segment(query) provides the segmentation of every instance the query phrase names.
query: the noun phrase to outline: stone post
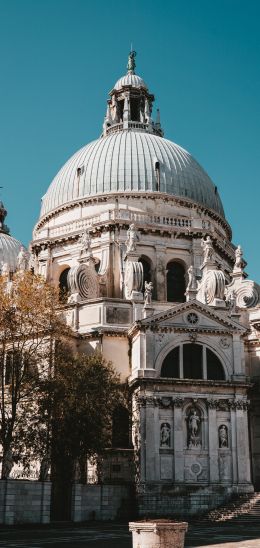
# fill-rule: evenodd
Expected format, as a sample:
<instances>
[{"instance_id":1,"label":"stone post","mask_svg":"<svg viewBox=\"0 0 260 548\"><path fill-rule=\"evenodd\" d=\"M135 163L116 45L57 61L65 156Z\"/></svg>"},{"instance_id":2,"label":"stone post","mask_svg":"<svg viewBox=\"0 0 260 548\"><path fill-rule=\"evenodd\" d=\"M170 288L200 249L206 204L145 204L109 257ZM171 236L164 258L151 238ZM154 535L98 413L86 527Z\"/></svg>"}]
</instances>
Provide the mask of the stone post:
<instances>
[{"instance_id":1,"label":"stone post","mask_svg":"<svg viewBox=\"0 0 260 548\"><path fill-rule=\"evenodd\" d=\"M129 524L129 530L132 532L133 548L183 548L186 533L189 525L185 522L176 522L162 519L162 520L131 522Z\"/></svg>"}]
</instances>

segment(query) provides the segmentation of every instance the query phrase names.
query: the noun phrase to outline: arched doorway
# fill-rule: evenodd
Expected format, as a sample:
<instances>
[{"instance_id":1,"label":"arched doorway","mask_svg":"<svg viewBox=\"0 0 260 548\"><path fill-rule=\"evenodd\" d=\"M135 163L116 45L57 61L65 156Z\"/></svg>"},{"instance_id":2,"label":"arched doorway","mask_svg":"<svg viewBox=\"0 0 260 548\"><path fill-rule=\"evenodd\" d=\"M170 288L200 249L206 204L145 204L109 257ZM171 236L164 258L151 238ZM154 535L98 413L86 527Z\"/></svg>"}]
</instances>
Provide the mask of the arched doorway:
<instances>
[{"instance_id":1,"label":"arched doorway","mask_svg":"<svg viewBox=\"0 0 260 548\"><path fill-rule=\"evenodd\" d=\"M185 270L184 266L180 263L176 261L170 261L167 266L167 301L172 302L185 302L186 298L185 297L186 286L185 277Z\"/></svg>"}]
</instances>

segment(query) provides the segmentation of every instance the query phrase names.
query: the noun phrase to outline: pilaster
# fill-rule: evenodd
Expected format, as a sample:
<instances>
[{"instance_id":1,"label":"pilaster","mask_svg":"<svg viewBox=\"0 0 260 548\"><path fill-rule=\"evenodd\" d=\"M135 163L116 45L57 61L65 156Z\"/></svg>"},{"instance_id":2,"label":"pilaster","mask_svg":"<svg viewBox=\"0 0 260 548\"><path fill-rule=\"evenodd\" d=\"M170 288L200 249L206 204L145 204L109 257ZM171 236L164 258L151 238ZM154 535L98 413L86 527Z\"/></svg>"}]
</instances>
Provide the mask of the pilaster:
<instances>
[{"instance_id":1,"label":"pilaster","mask_svg":"<svg viewBox=\"0 0 260 548\"><path fill-rule=\"evenodd\" d=\"M183 398L176 398L174 401L174 459L175 479L175 483L182 483L184 480L184 450L183 427L183 402L184 402Z\"/></svg>"}]
</instances>

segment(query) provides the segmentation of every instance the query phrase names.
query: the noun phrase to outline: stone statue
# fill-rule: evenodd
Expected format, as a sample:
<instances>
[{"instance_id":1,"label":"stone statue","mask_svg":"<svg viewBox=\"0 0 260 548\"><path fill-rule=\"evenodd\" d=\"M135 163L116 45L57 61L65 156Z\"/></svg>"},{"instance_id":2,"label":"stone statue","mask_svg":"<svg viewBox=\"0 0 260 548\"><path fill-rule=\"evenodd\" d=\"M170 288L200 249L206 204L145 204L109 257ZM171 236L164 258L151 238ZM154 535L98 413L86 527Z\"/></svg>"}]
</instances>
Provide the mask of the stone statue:
<instances>
[{"instance_id":1,"label":"stone statue","mask_svg":"<svg viewBox=\"0 0 260 548\"><path fill-rule=\"evenodd\" d=\"M168 423L164 423L161 425L160 440L160 446L163 447L170 447L170 439L171 429L169 424Z\"/></svg>"},{"instance_id":2,"label":"stone statue","mask_svg":"<svg viewBox=\"0 0 260 548\"><path fill-rule=\"evenodd\" d=\"M43 458L41 462L39 478L39 481L46 481L48 480L49 470L51 465L50 452L48 451L46 455Z\"/></svg>"},{"instance_id":3,"label":"stone statue","mask_svg":"<svg viewBox=\"0 0 260 548\"><path fill-rule=\"evenodd\" d=\"M145 305L151 304L152 300L152 294L153 286L152 282L149 282L145 281L145 292L144 290Z\"/></svg>"},{"instance_id":4,"label":"stone statue","mask_svg":"<svg viewBox=\"0 0 260 548\"><path fill-rule=\"evenodd\" d=\"M10 476L11 471L13 467L13 458L11 449L8 449L4 454L3 458L2 467L2 479L8 479Z\"/></svg>"},{"instance_id":5,"label":"stone statue","mask_svg":"<svg viewBox=\"0 0 260 548\"><path fill-rule=\"evenodd\" d=\"M197 436L200 422L200 419L198 415L197 414L196 410L192 410L191 414L189 417L189 429L191 436Z\"/></svg>"},{"instance_id":6,"label":"stone statue","mask_svg":"<svg viewBox=\"0 0 260 548\"><path fill-rule=\"evenodd\" d=\"M28 266L28 254L24 247L21 247L17 258L17 267L18 271L23 271L27 270Z\"/></svg>"},{"instance_id":7,"label":"stone statue","mask_svg":"<svg viewBox=\"0 0 260 548\"><path fill-rule=\"evenodd\" d=\"M229 307L231 312L236 310L236 294L234 290L233 289L230 293L230 295L228 297L228 301Z\"/></svg>"},{"instance_id":8,"label":"stone statue","mask_svg":"<svg viewBox=\"0 0 260 548\"><path fill-rule=\"evenodd\" d=\"M136 244L138 240L139 242L139 236L134 223L132 223L129 228L127 232L127 237L126 244L127 250L126 248L127 253L136 251Z\"/></svg>"},{"instance_id":9,"label":"stone statue","mask_svg":"<svg viewBox=\"0 0 260 548\"><path fill-rule=\"evenodd\" d=\"M197 413L196 409L192 409L190 414L188 418L188 431L189 445L189 449L199 447L201 446L201 443L199 435L199 429L201 420L198 414Z\"/></svg>"},{"instance_id":10,"label":"stone statue","mask_svg":"<svg viewBox=\"0 0 260 548\"><path fill-rule=\"evenodd\" d=\"M132 72L133 74L135 69L136 64L135 61L136 53L135 51L131 51L129 54L128 58L127 69L127 70Z\"/></svg>"},{"instance_id":11,"label":"stone statue","mask_svg":"<svg viewBox=\"0 0 260 548\"><path fill-rule=\"evenodd\" d=\"M212 240L209 235L208 237L207 235L206 240L202 239L201 240L201 246L203 247L204 255L203 262L206 262L212 260L213 252L214 251L213 247Z\"/></svg>"},{"instance_id":12,"label":"stone statue","mask_svg":"<svg viewBox=\"0 0 260 548\"><path fill-rule=\"evenodd\" d=\"M86 229L81 235L79 238L78 242L80 246L80 253L89 252L91 252L91 238L89 233L89 229Z\"/></svg>"},{"instance_id":13,"label":"stone statue","mask_svg":"<svg viewBox=\"0 0 260 548\"><path fill-rule=\"evenodd\" d=\"M234 270L242 270L243 268L243 253L242 249L240 245L237 246L235 253L235 261Z\"/></svg>"},{"instance_id":14,"label":"stone statue","mask_svg":"<svg viewBox=\"0 0 260 548\"><path fill-rule=\"evenodd\" d=\"M228 447L228 435L227 426L223 425L222 424L219 428L219 447L221 448Z\"/></svg>"},{"instance_id":15,"label":"stone statue","mask_svg":"<svg viewBox=\"0 0 260 548\"><path fill-rule=\"evenodd\" d=\"M196 290L197 288L197 282L195 274L195 270L193 266L191 265L188 270L188 284L186 290L187 291L192 290Z\"/></svg>"}]
</instances>

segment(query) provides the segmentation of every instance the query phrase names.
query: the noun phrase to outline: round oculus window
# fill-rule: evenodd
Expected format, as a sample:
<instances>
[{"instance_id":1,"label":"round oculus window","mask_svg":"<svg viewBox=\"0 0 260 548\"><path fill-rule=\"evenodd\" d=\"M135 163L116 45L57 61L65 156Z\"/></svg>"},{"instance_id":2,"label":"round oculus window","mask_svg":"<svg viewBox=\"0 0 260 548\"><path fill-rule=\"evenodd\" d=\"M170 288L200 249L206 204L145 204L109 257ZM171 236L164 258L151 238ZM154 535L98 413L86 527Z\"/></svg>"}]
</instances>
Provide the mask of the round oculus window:
<instances>
[{"instance_id":1,"label":"round oculus window","mask_svg":"<svg viewBox=\"0 0 260 548\"><path fill-rule=\"evenodd\" d=\"M197 314L193 312L192 312L187 315L187 322L192 325L194 325L198 324L199 319Z\"/></svg>"}]
</instances>

